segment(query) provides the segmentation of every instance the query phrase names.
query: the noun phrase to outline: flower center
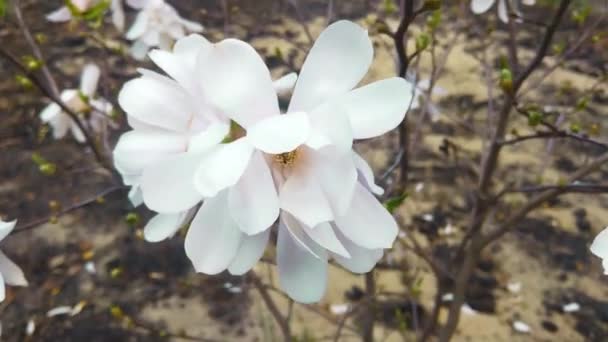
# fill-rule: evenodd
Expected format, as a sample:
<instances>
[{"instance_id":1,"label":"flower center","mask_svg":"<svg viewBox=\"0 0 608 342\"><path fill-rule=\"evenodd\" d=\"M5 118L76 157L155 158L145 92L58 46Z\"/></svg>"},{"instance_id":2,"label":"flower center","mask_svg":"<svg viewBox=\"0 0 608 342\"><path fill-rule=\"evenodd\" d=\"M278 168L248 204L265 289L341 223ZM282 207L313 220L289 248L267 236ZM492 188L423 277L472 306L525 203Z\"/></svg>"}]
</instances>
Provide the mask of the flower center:
<instances>
[{"instance_id":1,"label":"flower center","mask_svg":"<svg viewBox=\"0 0 608 342\"><path fill-rule=\"evenodd\" d=\"M296 161L298 153L298 149L292 151L283 153L276 155L274 155L274 160L278 163L284 166L291 166Z\"/></svg>"}]
</instances>

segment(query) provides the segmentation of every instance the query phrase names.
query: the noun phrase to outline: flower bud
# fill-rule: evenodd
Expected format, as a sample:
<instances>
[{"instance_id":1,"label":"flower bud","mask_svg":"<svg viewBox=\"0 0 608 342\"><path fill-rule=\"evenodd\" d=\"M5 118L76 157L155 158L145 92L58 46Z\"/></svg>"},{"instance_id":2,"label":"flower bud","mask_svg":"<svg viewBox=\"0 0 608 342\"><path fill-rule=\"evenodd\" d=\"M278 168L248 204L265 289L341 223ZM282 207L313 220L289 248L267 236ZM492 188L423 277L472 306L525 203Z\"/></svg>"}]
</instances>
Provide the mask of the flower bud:
<instances>
[{"instance_id":1,"label":"flower bud","mask_svg":"<svg viewBox=\"0 0 608 342\"><path fill-rule=\"evenodd\" d=\"M416 37L416 51L421 51L427 48L430 43L431 38L430 37L427 33L422 33Z\"/></svg>"},{"instance_id":2,"label":"flower bud","mask_svg":"<svg viewBox=\"0 0 608 342\"><path fill-rule=\"evenodd\" d=\"M440 9L441 7L441 0L425 0L425 1L422 8L424 10L430 11L434 11Z\"/></svg>"},{"instance_id":3,"label":"flower bud","mask_svg":"<svg viewBox=\"0 0 608 342\"><path fill-rule=\"evenodd\" d=\"M502 68L500 72L500 79L499 84L501 88L504 92L511 93L513 89L513 80L512 73L509 69L505 68Z\"/></svg>"}]
</instances>

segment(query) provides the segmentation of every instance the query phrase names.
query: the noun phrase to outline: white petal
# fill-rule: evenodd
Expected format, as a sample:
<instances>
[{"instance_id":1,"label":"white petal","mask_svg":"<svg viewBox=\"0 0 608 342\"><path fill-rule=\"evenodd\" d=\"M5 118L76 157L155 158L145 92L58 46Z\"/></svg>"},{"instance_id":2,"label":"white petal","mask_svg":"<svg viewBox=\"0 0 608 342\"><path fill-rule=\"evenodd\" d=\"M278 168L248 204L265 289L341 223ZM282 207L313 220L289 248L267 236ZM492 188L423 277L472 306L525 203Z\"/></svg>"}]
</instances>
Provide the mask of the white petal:
<instances>
[{"instance_id":1,"label":"white petal","mask_svg":"<svg viewBox=\"0 0 608 342\"><path fill-rule=\"evenodd\" d=\"M150 46L143 41L141 40L136 40L132 45L129 51L132 57L137 60L140 61L144 60L150 48Z\"/></svg>"},{"instance_id":2,"label":"white petal","mask_svg":"<svg viewBox=\"0 0 608 342\"><path fill-rule=\"evenodd\" d=\"M172 214L159 214L150 219L144 228L144 237L147 242L158 242L171 237L177 232L184 222L184 219L187 213L183 212L182 213Z\"/></svg>"},{"instance_id":3,"label":"white petal","mask_svg":"<svg viewBox=\"0 0 608 342\"><path fill-rule=\"evenodd\" d=\"M310 126L308 116L304 113L291 113L283 115L275 115L262 120L247 130L247 139L258 149L270 154L278 154L295 150L300 145L304 143L308 138L310 130Z\"/></svg>"},{"instance_id":4,"label":"white petal","mask_svg":"<svg viewBox=\"0 0 608 342\"><path fill-rule=\"evenodd\" d=\"M350 254L343 245L336 235L333 228L330 223L322 223L313 228L303 227L305 232L311 239L322 247L326 249L331 252L335 253L346 258L350 258Z\"/></svg>"},{"instance_id":5,"label":"white petal","mask_svg":"<svg viewBox=\"0 0 608 342\"><path fill-rule=\"evenodd\" d=\"M60 8L50 13L46 16L47 20L51 21L52 22L62 22L69 21L72 17L70 10L65 6L63 6Z\"/></svg>"},{"instance_id":6,"label":"white petal","mask_svg":"<svg viewBox=\"0 0 608 342\"><path fill-rule=\"evenodd\" d=\"M182 153L186 150L187 144L186 137L176 133L156 129L154 130L135 130L124 133L120 138L113 152L115 166L124 173L131 174L138 174L142 172L143 168L168 156L173 154Z\"/></svg>"},{"instance_id":7,"label":"white petal","mask_svg":"<svg viewBox=\"0 0 608 342\"><path fill-rule=\"evenodd\" d=\"M357 172L352 157L351 152L345 153L341 153L334 148L330 146L310 153L309 163L315 175L315 178L320 185L327 200L332 209L334 216L341 216L349 209L357 181Z\"/></svg>"},{"instance_id":8,"label":"white petal","mask_svg":"<svg viewBox=\"0 0 608 342\"><path fill-rule=\"evenodd\" d=\"M599 233L594 239L590 247L590 251L597 256L601 258L608 259L608 227L607 227Z\"/></svg>"},{"instance_id":9,"label":"white petal","mask_svg":"<svg viewBox=\"0 0 608 342\"><path fill-rule=\"evenodd\" d=\"M248 235L254 235L268 229L276 220L279 214L279 204L278 197L270 170L264 158L261 153L256 151L253 154L247 168L238 182L229 191L229 206L234 220L239 226L242 231Z\"/></svg>"},{"instance_id":10,"label":"white petal","mask_svg":"<svg viewBox=\"0 0 608 342\"><path fill-rule=\"evenodd\" d=\"M226 123L221 122L212 124L206 129L200 133L190 138L188 150L190 152L204 152L208 151L212 148L221 143L230 132L230 125Z\"/></svg>"},{"instance_id":11,"label":"white petal","mask_svg":"<svg viewBox=\"0 0 608 342\"><path fill-rule=\"evenodd\" d=\"M270 228L264 231L255 235L248 236L244 235L235 257L229 265L228 270L232 275L242 275L249 271L260 259L263 255L270 235Z\"/></svg>"},{"instance_id":12,"label":"white petal","mask_svg":"<svg viewBox=\"0 0 608 342\"><path fill-rule=\"evenodd\" d=\"M373 171L367 162L357 153L353 151L353 160L356 167L358 171L360 178L364 181L364 185L373 193L377 195L381 195L384 193L384 189L383 189L375 183Z\"/></svg>"},{"instance_id":13,"label":"white petal","mask_svg":"<svg viewBox=\"0 0 608 342\"><path fill-rule=\"evenodd\" d=\"M141 11L137 16L133 24L124 36L129 40L134 40L140 37L145 33L148 28L148 13Z\"/></svg>"},{"instance_id":14,"label":"white petal","mask_svg":"<svg viewBox=\"0 0 608 342\"><path fill-rule=\"evenodd\" d=\"M351 150L353 141L353 133L350 120L346 109L336 102L329 102L315 108L309 115L311 123L311 132L310 137L306 144L313 149L319 149L329 145L334 145L341 151L346 152Z\"/></svg>"},{"instance_id":15,"label":"white petal","mask_svg":"<svg viewBox=\"0 0 608 342\"><path fill-rule=\"evenodd\" d=\"M95 94L100 76L101 71L97 65L91 63L86 65L83 69L81 77L80 89L84 95L91 96Z\"/></svg>"},{"instance_id":16,"label":"white petal","mask_svg":"<svg viewBox=\"0 0 608 342\"><path fill-rule=\"evenodd\" d=\"M139 186L140 185L135 185L137 186L132 186L128 194L129 201L130 201L133 206L133 207L137 207L143 204L143 195Z\"/></svg>"},{"instance_id":17,"label":"white petal","mask_svg":"<svg viewBox=\"0 0 608 342\"><path fill-rule=\"evenodd\" d=\"M476 14L480 14L486 12L494 4L495 0L472 0L471 3L471 10Z\"/></svg>"},{"instance_id":18,"label":"white petal","mask_svg":"<svg viewBox=\"0 0 608 342\"><path fill-rule=\"evenodd\" d=\"M227 192L223 191L218 196L206 200L192 222L185 239L185 248L186 254L193 264L196 271L207 274L216 274L222 272L229 266L236 255L243 235L238 226L232 219L228 209L227 196Z\"/></svg>"},{"instance_id":19,"label":"white petal","mask_svg":"<svg viewBox=\"0 0 608 342\"><path fill-rule=\"evenodd\" d=\"M205 28L200 24L196 22L184 19L180 17L179 23L183 25L186 30L190 32L202 32Z\"/></svg>"},{"instance_id":20,"label":"white petal","mask_svg":"<svg viewBox=\"0 0 608 342\"><path fill-rule=\"evenodd\" d=\"M253 152L253 148L246 139L242 138L231 143L223 144L206 154L200 163L198 169L195 174L195 186L202 195L206 197L213 197L220 191L236 184L244 173L248 165Z\"/></svg>"},{"instance_id":21,"label":"white petal","mask_svg":"<svg viewBox=\"0 0 608 342\"><path fill-rule=\"evenodd\" d=\"M0 302L2 302L5 298L5 285L4 280L1 273L0 274Z\"/></svg>"},{"instance_id":22,"label":"white petal","mask_svg":"<svg viewBox=\"0 0 608 342\"><path fill-rule=\"evenodd\" d=\"M297 81L298 77L297 73L293 72L283 76L277 80L273 81L273 86L278 95L285 95L291 93Z\"/></svg>"},{"instance_id":23,"label":"white petal","mask_svg":"<svg viewBox=\"0 0 608 342\"><path fill-rule=\"evenodd\" d=\"M286 212L282 212L280 216L279 223L279 230L284 230L289 232L293 241L297 243L301 248L317 258L322 259L326 259L326 255L325 251L316 246L312 239L308 237L305 231L305 225L293 216ZM323 252L318 252L321 250Z\"/></svg>"},{"instance_id":24,"label":"white petal","mask_svg":"<svg viewBox=\"0 0 608 342\"><path fill-rule=\"evenodd\" d=\"M112 0L111 4L112 16L112 22L119 32L123 32L124 31L125 19L125 15L121 0Z\"/></svg>"},{"instance_id":25,"label":"white petal","mask_svg":"<svg viewBox=\"0 0 608 342\"><path fill-rule=\"evenodd\" d=\"M0 251L0 273L1 273L5 283L10 285L17 286L27 286L28 283L20 267L10 260L4 253Z\"/></svg>"},{"instance_id":26,"label":"white petal","mask_svg":"<svg viewBox=\"0 0 608 342\"><path fill-rule=\"evenodd\" d=\"M289 111L309 111L325 101L350 90L359 83L369 68L373 58L373 46L366 30L352 22L343 20L332 24L323 31L314 44L303 65L289 107Z\"/></svg>"},{"instance_id":27,"label":"white petal","mask_svg":"<svg viewBox=\"0 0 608 342\"><path fill-rule=\"evenodd\" d=\"M150 59L180 84L195 93L197 85L197 79L195 76L196 61L198 54L205 50L212 49L211 43L201 36L193 34L177 41L172 52L160 50L154 50L149 53Z\"/></svg>"},{"instance_id":28,"label":"white petal","mask_svg":"<svg viewBox=\"0 0 608 342\"><path fill-rule=\"evenodd\" d=\"M51 122L54 119L62 112L61 107L55 103L53 102L48 105L43 109L39 115L42 122L47 123Z\"/></svg>"},{"instance_id":29,"label":"white petal","mask_svg":"<svg viewBox=\"0 0 608 342\"><path fill-rule=\"evenodd\" d=\"M383 256L383 249L368 249L358 246L348 239L337 229L335 233L342 244L350 254L350 258L344 258L342 255L332 254L332 256L337 263L354 273L366 273L372 270L376 264Z\"/></svg>"},{"instance_id":30,"label":"white petal","mask_svg":"<svg viewBox=\"0 0 608 342\"><path fill-rule=\"evenodd\" d=\"M329 221L334 218L330 204L317 180L313 170L309 169L306 165L302 165L298 164L279 191L279 199L281 208L287 211L308 226L313 227L320 223Z\"/></svg>"},{"instance_id":31,"label":"white petal","mask_svg":"<svg viewBox=\"0 0 608 342\"><path fill-rule=\"evenodd\" d=\"M509 15L507 7L506 0L499 0L498 5L498 15L501 21L505 23L508 23L509 21Z\"/></svg>"},{"instance_id":32,"label":"white petal","mask_svg":"<svg viewBox=\"0 0 608 342\"><path fill-rule=\"evenodd\" d=\"M197 70L203 93L212 104L226 113L242 127L247 128L263 118L279 113L278 100L271 80L270 73L263 60L255 50L248 44L242 41L233 39L227 39L214 45L208 54L201 54L198 59Z\"/></svg>"},{"instance_id":33,"label":"white petal","mask_svg":"<svg viewBox=\"0 0 608 342\"><path fill-rule=\"evenodd\" d=\"M82 143L86 142L86 138L83 133L81 129L79 128L77 124L70 119L71 123L70 128L72 135L77 142Z\"/></svg>"},{"instance_id":34,"label":"white petal","mask_svg":"<svg viewBox=\"0 0 608 342\"><path fill-rule=\"evenodd\" d=\"M284 229L279 229L277 245L277 259L280 287L294 300L301 303L311 303L319 301L323 297L327 284L327 261L324 259L320 259L301 248L299 244L294 241L289 233Z\"/></svg>"},{"instance_id":35,"label":"white petal","mask_svg":"<svg viewBox=\"0 0 608 342\"><path fill-rule=\"evenodd\" d=\"M132 8L137 9L142 9L145 5L149 3L149 0L126 0L127 4Z\"/></svg>"},{"instance_id":36,"label":"white petal","mask_svg":"<svg viewBox=\"0 0 608 342\"><path fill-rule=\"evenodd\" d=\"M404 118L413 96L413 88L412 84L402 78L395 77L372 83L352 91L340 97L336 100L346 111L351 122L353 133L355 139L362 139L369 138L381 135L398 126Z\"/></svg>"},{"instance_id":37,"label":"white petal","mask_svg":"<svg viewBox=\"0 0 608 342\"><path fill-rule=\"evenodd\" d=\"M160 213L173 213L188 210L202 200L202 195L194 188L194 174L197 169L201 159L201 155L196 153L182 153L169 156L160 161L147 166L144 170L141 181L141 186L145 204L151 209Z\"/></svg>"},{"instance_id":38,"label":"white petal","mask_svg":"<svg viewBox=\"0 0 608 342\"><path fill-rule=\"evenodd\" d=\"M175 131L184 131L188 129L193 117L197 113L196 109L187 93L176 83L167 79L163 80L159 78L144 76L130 81L125 84L119 94L118 102L128 115L147 124Z\"/></svg>"},{"instance_id":39,"label":"white petal","mask_svg":"<svg viewBox=\"0 0 608 342\"><path fill-rule=\"evenodd\" d=\"M530 6L535 5L536 1L534 0L522 0L522 3L525 5Z\"/></svg>"},{"instance_id":40,"label":"white petal","mask_svg":"<svg viewBox=\"0 0 608 342\"><path fill-rule=\"evenodd\" d=\"M371 193L358 183L356 187L351 206L344 216L336 217L335 221L336 225L348 239L360 246L368 249L391 248L394 241L397 236L398 230L397 223L393 217Z\"/></svg>"},{"instance_id":41,"label":"white petal","mask_svg":"<svg viewBox=\"0 0 608 342\"><path fill-rule=\"evenodd\" d=\"M10 233L14 228L17 222L17 220L12 220L14 221L6 222L0 221L0 241L10 234Z\"/></svg>"}]
</instances>

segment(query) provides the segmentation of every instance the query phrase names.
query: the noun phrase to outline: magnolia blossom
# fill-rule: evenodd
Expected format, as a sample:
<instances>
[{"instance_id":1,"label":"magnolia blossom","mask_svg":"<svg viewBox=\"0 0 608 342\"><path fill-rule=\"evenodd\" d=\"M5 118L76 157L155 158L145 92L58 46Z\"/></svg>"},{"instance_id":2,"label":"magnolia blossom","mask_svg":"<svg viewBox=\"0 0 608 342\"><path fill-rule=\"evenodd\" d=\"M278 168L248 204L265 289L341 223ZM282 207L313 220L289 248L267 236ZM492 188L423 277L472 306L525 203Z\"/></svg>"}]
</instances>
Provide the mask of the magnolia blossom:
<instances>
[{"instance_id":1,"label":"magnolia blossom","mask_svg":"<svg viewBox=\"0 0 608 342\"><path fill-rule=\"evenodd\" d=\"M476 14L481 14L487 12L494 4L497 0L471 0L471 10ZM498 16L503 22L507 23L509 18L507 4L507 0L498 0ZM519 14L519 12L517 1L511 1L512 10ZM535 4L536 0L520 0L525 5L531 6Z\"/></svg>"},{"instance_id":2,"label":"magnolia blossom","mask_svg":"<svg viewBox=\"0 0 608 342\"><path fill-rule=\"evenodd\" d=\"M608 274L608 227L607 227L599 233L595 238L590 248L591 252L602 259L602 265L604 269L604 274Z\"/></svg>"},{"instance_id":3,"label":"magnolia blossom","mask_svg":"<svg viewBox=\"0 0 608 342\"><path fill-rule=\"evenodd\" d=\"M441 115L439 107L432 101L431 97L435 95L441 96L447 94L444 88L435 85L432 90L430 94L428 94L430 87L430 79L424 79L416 83L414 94L414 98L411 105L411 109L417 109L424 105L433 122L437 121Z\"/></svg>"},{"instance_id":4,"label":"magnolia blossom","mask_svg":"<svg viewBox=\"0 0 608 342\"><path fill-rule=\"evenodd\" d=\"M121 0L112 0L110 6L112 13L112 21L115 27L121 32L124 30L125 20L125 16ZM46 16L47 20L54 22L64 22L72 20L73 16L71 10L66 6L62 6L57 10L50 13ZM102 2L102 0L70 0L75 9L82 13L86 12ZM128 3L137 2L137 0L127 0Z\"/></svg>"},{"instance_id":5,"label":"magnolia blossom","mask_svg":"<svg viewBox=\"0 0 608 342\"><path fill-rule=\"evenodd\" d=\"M244 136L228 144L222 144L206 155L195 175L196 188L207 199L192 223L186 239L186 252L198 272L217 273L227 268L232 274L240 274L248 270L262 255L272 223L278 218L277 260L281 287L294 299L301 302L317 302L325 293L328 260L332 258L349 270L359 273L368 272L383 255L383 249L391 247L398 232L396 221L371 193L383 193L375 184L371 168L352 148L353 140L378 136L394 128L402 121L411 100L412 86L402 78L393 78L373 83L353 90L366 73L373 59L373 47L366 31L352 22L341 21L331 25L321 34L304 63L286 114L280 114L269 73L261 58L252 50L230 46L216 54L205 56L207 60L197 72L214 106L223 110L246 131ZM248 267L234 267L235 260Z\"/></svg>"},{"instance_id":6,"label":"magnolia blossom","mask_svg":"<svg viewBox=\"0 0 608 342\"><path fill-rule=\"evenodd\" d=\"M146 189L147 206L160 214L149 222L144 231L147 241L159 241L170 237L196 210L191 210L203 197L194 190L192 175L202 154L211 147L223 141L230 129L230 121L223 112L211 106L204 90L199 84L196 71L204 60L197 57L235 43L232 39L213 45L202 36L193 34L177 41L172 51L154 50L149 53L151 60L167 73L169 77L140 68L141 77L126 83L120 93L118 101L127 114L128 121L133 130L122 135L114 151L115 166L122 175L124 184L132 186L129 196L134 206L140 205L144 199L141 186ZM293 86L297 77L294 73L275 81L275 86L283 91ZM155 170L173 178L161 183L154 182ZM158 203L155 196L168 201L169 205Z\"/></svg>"},{"instance_id":7,"label":"magnolia blossom","mask_svg":"<svg viewBox=\"0 0 608 342\"><path fill-rule=\"evenodd\" d=\"M183 18L179 15L174 7L162 0L130 0L130 6L140 10L133 24L126 34L127 39L134 41L131 51L132 56L137 59L143 59L151 47L159 47L165 50L170 50L173 42L185 36L187 32L202 32L203 26L195 22L190 21Z\"/></svg>"},{"instance_id":8,"label":"magnolia blossom","mask_svg":"<svg viewBox=\"0 0 608 342\"><path fill-rule=\"evenodd\" d=\"M27 286L28 284L21 269L7 257L4 253L0 251L0 301L5 300L5 284L16 286ZM7 222L0 221L0 241L10 234L15 226L17 221Z\"/></svg>"},{"instance_id":9,"label":"magnolia blossom","mask_svg":"<svg viewBox=\"0 0 608 342\"><path fill-rule=\"evenodd\" d=\"M71 109L78 114L88 115L88 119L82 121L94 131L99 131L105 119L111 114L113 107L110 102L102 98L96 98L95 95L99 80L100 74L100 70L95 64L89 64L84 67L81 77L80 89L68 89L63 91L60 96L61 100ZM55 103L50 103L40 114L41 120L51 126L54 138L58 139L62 138L70 131L74 137L79 142L85 142L85 136L78 126L67 113L65 113L59 105Z\"/></svg>"}]
</instances>

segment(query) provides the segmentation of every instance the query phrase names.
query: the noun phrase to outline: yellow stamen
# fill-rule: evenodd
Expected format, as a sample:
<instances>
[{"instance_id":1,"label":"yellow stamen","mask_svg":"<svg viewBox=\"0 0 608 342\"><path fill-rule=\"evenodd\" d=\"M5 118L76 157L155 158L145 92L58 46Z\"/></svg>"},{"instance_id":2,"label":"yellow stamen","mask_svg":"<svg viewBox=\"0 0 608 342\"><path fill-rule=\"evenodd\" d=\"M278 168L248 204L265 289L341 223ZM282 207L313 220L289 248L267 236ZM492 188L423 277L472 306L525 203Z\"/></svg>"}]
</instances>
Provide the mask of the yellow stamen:
<instances>
[{"instance_id":1,"label":"yellow stamen","mask_svg":"<svg viewBox=\"0 0 608 342\"><path fill-rule=\"evenodd\" d=\"M274 156L275 161L285 166L289 166L293 164L297 158L297 150L295 150L288 152L279 154Z\"/></svg>"}]
</instances>

